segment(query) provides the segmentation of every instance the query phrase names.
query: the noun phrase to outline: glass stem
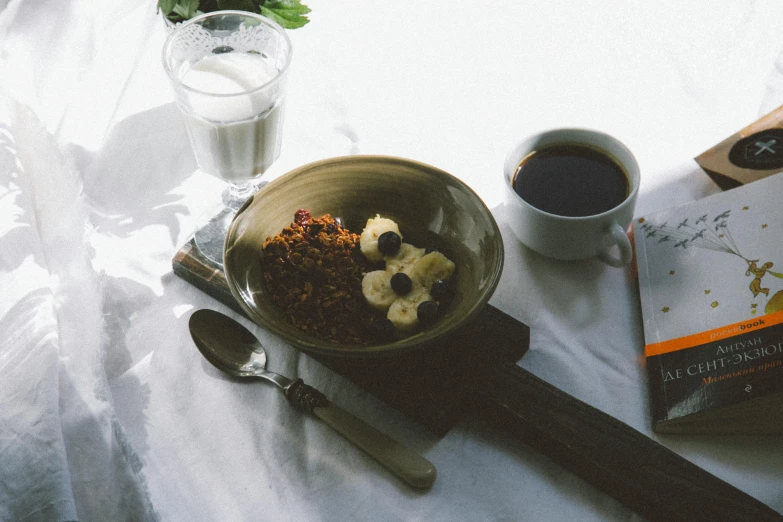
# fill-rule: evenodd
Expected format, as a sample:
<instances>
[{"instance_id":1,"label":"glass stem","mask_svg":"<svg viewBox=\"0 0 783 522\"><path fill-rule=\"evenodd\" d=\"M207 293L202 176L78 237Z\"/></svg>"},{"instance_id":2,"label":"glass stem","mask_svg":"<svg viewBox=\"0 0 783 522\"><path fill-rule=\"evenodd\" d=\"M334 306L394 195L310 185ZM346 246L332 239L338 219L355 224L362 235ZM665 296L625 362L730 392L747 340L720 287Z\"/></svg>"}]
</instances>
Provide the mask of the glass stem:
<instances>
[{"instance_id":1,"label":"glass stem","mask_svg":"<svg viewBox=\"0 0 783 522\"><path fill-rule=\"evenodd\" d=\"M247 199L257 191L259 187L258 180L241 180L241 181L228 182L228 188L223 192L222 197L224 205L236 211L242 206Z\"/></svg>"}]
</instances>

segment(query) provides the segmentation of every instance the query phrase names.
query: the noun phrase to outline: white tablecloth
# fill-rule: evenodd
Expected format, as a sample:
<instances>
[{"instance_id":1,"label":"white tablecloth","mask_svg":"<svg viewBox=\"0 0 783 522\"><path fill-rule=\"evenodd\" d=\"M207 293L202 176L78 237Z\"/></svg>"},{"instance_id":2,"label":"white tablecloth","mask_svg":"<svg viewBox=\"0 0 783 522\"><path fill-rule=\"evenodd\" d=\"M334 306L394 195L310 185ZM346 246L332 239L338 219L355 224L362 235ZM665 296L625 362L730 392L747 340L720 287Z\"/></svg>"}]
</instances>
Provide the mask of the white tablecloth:
<instances>
[{"instance_id":1,"label":"white tablecloth","mask_svg":"<svg viewBox=\"0 0 783 522\"><path fill-rule=\"evenodd\" d=\"M264 383L237 384L204 363L188 336L187 321L194 309L211 308L235 314L172 274L171 259L198 221L218 204L222 183L198 172L159 59L166 31L152 1L0 0L0 488L0 521L118 520L203 521L278 520L639 520L627 508L513 439L469 418L440 438L244 319L266 345L271 368L321 388L331 399L431 459L440 473L431 492L415 493L320 422L292 410L279 392ZM433 164L468 182L491 208L505 236L506 269L490 303L532 327L531 349L520 364L543 379L632 426L776 510L783 512L783 447L780 437L660 437L651 433L637 292L631 269L612 269L596 261L566 263L546 260L517 244L506 224L501 173L504 156L517 140L546 128L568 126L592 127L615 135L634 151L643 171L637 216L718 191L692 158L783 102L782 3L772 0L622 2L616 1L395 2L310 0L311 24L290 33L295 48L282 154L269 178L316 159L355 153L398 155Z\"/></svg>"}]
</instances>

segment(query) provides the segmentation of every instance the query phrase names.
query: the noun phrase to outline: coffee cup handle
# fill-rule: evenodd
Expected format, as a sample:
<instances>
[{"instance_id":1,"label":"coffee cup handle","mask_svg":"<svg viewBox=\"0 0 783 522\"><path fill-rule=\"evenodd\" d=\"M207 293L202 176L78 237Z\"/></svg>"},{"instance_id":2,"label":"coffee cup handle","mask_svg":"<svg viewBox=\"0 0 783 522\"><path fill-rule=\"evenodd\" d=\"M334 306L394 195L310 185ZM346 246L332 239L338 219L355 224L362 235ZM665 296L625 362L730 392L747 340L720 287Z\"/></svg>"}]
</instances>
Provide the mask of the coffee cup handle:
<instances>
[{"instance_id":1,"label":"coffee cup handle","mask_svg":"<svg viewBox=\"0 0 783 522\"><path fill-rule=\"evenodd\" d=\"M610 231L615 245L619 248L620 258L610 255L608 251L611 246L599 255L600 259L611 266L616 267L622 267L630 263L632 259L632 250L630 241L625 231L621 226L614 222L610 227Z\"/></svg>"}]
</instances>

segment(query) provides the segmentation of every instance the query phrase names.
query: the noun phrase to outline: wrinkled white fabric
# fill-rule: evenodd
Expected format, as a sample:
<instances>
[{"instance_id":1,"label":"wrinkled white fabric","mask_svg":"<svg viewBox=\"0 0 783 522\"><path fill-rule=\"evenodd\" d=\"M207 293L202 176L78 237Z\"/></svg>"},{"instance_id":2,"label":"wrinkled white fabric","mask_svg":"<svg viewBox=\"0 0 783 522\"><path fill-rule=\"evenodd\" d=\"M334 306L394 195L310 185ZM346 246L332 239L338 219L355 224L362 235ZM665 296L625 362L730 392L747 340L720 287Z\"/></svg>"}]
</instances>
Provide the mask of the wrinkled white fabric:
<instances>
[{"instance_id":1,"label":"wrinkled white fabric","mask_svg":"<svg viewBox=\"0 0 783 522\"><path fill-rule=\"evenodd\" d=\"M59 152L57 144L31 112L21 106L8 103L3 126L4 139L2 160L4 212L8 212L3 228L3 302L2 337L2 411L0 436L3 448L0 500L0 520L67 520L90 517L90 513L102 513L113 520L124 520L128 510L134 513L152 512L140 478L135 477L134 462L137 458L127 442L115 415L104 367L105 353L100 280L90 264L89 222L83 202L79 175Z\"/></svg>"},{"instance_id":2,"label":"wrinkled white fabric","mask_svg":"<svg viewBox=\"0 0 783 522\"><path fill-rule=\"evenodd\" d=\"M0 311L0 411L0 459L3 471L0 475L0 519L59 520L75 519L76 515L58 402L59 348L54 294L49 285L49 275L27 184L28 178L22 168L7 111L0 128L2 187L0 194L3 215L1 236L3 242L0 284L4 296Z\"/></svg>"},{"instance_id":3,"label":"wrinkled white fabric","mask_svg":"<svg viewBox=\"0 0 783 522\"><path fill-rule=\"evenodd\" d=\"M429 493L413 492L324 425L291 409L279 391L261 382L240 383L223 376L204 361L191 342L186 323L193 310L206 307L237 315L172 274L171 259L201 218L212 213L220 198L221 183L198 172L159 59L166 31L152 0L81 2L74 0L0 0L0 495L0 521L431 520L640 520L630 510L510 437L467 418L441 439L268 333L243 320L266 345L270 368L318 387L334 401L424 455L438 467L437 483ZM626 143L640 160L642 179L637 216L718 191L692 158L783 102L783 34L778 30L783 6L773 0L718 2L506 2L458 7L452 2L398 3L310 0L311 24L290 32L294 47L282 153L269 178L316 159L355 153L398 155L429 163L457 175L475 189L492 210L504 236L506 258L502 280L490 303L532 327L531 349L519 364L552 384L627 423L775 509L783 512L783 448L778 437L659 437L650 431L638 298L632 269L612 269L596 261L568 263L545 260L517 243L506 222L501 177L504 156L517 140L549 127L582 126L608 131Z\"/></svg>"}]
</instances>

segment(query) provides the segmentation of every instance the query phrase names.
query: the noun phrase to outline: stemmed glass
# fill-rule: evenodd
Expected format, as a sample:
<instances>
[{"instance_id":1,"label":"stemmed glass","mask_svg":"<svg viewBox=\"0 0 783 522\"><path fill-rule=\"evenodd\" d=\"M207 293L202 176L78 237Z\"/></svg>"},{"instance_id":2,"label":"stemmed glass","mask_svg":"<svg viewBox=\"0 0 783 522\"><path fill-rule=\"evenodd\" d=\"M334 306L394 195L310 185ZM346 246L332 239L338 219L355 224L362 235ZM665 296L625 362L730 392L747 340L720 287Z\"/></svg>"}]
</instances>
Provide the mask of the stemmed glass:
<instances>
[{"instance_id":1,"label":"stemmed glass","mask_svg":"<svg viewBox=\"0 0 783 522\"><path fill-rule=\"evenodd\" d=\"M184 115L189 138L199 169L226 181L228 186L223 195L223 209L205 226L199 228L194 235L196 244L204 257L221 266L223 242L232 218L243 202L259 188L261 176L280 155L286 83L293 48L284 29L274 22L262 16L243 11L218 11L197 16L172 30L163 47L163 65L173 87L176 102Z\"/></svg>"}]
</instances>

